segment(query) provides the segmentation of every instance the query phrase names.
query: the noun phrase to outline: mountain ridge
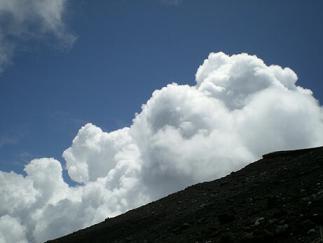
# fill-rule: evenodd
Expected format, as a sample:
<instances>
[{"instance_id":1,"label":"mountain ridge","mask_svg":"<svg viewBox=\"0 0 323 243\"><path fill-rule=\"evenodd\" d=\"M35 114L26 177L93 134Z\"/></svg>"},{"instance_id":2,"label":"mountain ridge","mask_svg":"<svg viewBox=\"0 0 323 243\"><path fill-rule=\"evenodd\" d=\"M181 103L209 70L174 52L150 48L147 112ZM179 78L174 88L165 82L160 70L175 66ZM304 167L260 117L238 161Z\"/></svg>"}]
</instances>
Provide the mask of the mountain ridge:
<instances>
[{"instance_id":1,"label":"mountain ridge","mask_svg":"<svg viewBox=\"0 0 323 243\"><path fill-rule=\"evenodd\" d=\"M263 155L262 159L252 163L240 170L217 180L195 184L181 191L169 195L163 198L104 221L100 223L48 242L202 242L319 242L322 227L323 203L323 147L286 151L279 151Z\"/></svg>"}]
</instances>

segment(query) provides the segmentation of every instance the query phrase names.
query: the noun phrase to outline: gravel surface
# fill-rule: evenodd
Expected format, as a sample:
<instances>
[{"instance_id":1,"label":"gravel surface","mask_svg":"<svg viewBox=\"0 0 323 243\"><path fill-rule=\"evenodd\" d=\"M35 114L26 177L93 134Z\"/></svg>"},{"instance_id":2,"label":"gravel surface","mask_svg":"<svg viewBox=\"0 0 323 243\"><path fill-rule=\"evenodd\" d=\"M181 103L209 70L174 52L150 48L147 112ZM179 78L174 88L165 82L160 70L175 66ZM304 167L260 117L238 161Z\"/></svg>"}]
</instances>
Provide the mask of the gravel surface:
<instances>
[{"instance_id":1,"label":"gravel surface","mask_svg":"<svg viewBox=\"0 0 323 243\"><path fill-rule=\"evenodd\" d=\"M49 242L198 242L204 243L217 242L287 242L309 242L316 243L320 242L320 227L323 232L323 147L310 149L276 152L264 155L262 159L251 164L239 171L217 180L194 185L164 198L105 221L69 235Z\"/></svg>"}]
</instances>

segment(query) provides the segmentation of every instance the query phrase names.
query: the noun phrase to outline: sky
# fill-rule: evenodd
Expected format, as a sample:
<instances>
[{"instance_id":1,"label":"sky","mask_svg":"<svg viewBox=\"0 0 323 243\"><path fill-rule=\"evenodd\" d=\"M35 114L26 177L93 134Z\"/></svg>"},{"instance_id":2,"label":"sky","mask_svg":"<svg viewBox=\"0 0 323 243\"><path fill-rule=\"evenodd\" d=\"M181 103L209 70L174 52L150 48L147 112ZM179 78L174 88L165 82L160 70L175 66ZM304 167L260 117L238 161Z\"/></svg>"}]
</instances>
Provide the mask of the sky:
<instances>
[{"instance_id":1,"label":"sky","mask_svg":"<svg viewBox=\"0 0 323 243\"><path fill-rule=\"evenodd\" d=\"M197 182L218 178L249 163L265 153L278 149L288 149L323 145L323 114L321 105L323 98L323 70L321 58L323 54L323 1L244 1L142 0L138 1L122 0L109 1L61 0L50 1L28 0L0 1L0 182L0 189L7 193L0 209L0 242L40 242L98 222L108 216L113 216ZM82 218L83 223L70 221L62 216L49 221L51 215L68 209L75 216ZM14 198L11 190L19 190L27 196L12 209L5 208ZM1 233L10 223L21 229L21 236ZM69 228L52 230L63 222L69 223ZM45 182L41 180L43 173L51 174ZM41 209L41 215L34 212L35 208ZM216 167L212 161L220 161ZM266 137L265 143L258 143Z\"/></svg>"},{"instance_id":2,"label":"sky","mask_svg":"<svg viewBox=\"0 0 323 243\"><path fill-rule=\"evenodd\" d=\"M195 71L205 57L211 52L222 51L229 54L245 52L259 56L269 64L276 64L289 67L296 71L300 84L313 90L317 99L323 100L323 71L321 59L323 55L322 39L323 35L322 1L309 1L305 4L301 1L260 1L204 1L199 4L195 1L103 1L72 1L68 2L64 18L69 32L77 37L73 45L66 47L52 36L35 39L21 40L10 62L0 76L0 108L1 112L0 129L0 169L7 171L21 171L28 160L35 157L52 156L60 159L62 151L67 148L81 125L91 122L108 130L119 128L130 124L135 112L139 112L141 106L150 96L152 91L172 82L193 84Z\"/></svg>"}]
</instances>

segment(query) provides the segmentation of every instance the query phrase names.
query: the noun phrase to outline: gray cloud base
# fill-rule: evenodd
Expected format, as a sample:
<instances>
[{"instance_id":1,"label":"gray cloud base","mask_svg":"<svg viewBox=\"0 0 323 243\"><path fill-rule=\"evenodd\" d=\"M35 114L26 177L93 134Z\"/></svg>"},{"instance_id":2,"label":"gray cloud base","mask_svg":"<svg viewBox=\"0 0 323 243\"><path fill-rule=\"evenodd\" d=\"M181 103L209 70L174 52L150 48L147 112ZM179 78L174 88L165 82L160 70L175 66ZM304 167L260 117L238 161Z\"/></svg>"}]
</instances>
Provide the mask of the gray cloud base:
<instances>
[{"instance_id":1,"label":"gray cloud base","mask_svg":"<svg viewBox=\"0 0 323 243\"><path fill-rule=\"evenodd\" d=\"M15 173L0 172L0 242L40 242L57 237L116 215L194 183L218 178L239 169L258 158L264 153L275 150L300 148L323 145L323 112L318 102L313 96L311 91L296 85L297 76L291 69L278 66L267 66L259 57L243 54L229 56L223 53L211 53L198 69L196 75L197 82L195 86L172 84L154 92L142 109L135 117L131 126L106 133L93 124L87 124L80 129L71 146L63 152L63 156L66 161L66 168L71 179L79 183L78 186L71 187L62 179L62 167L60 162L51 158L34 159L25 167L26 177ZM9 231L14 227L16 234Z\"/></svg>"},{"instance_id":2,"label":"gray cloud base","mask_svg":"<svg viewBox=\"0 0 323 243\"><path fill-rule=\"evenodd\" d=\"M67 1L68 0L0 0L0 71L2 71L11 61L17 42L30 39L38 38L47 34L49 34L55 37L65 46L71 46L77 37L67 32L63 19Z\"/></svg>"}]
</instances>

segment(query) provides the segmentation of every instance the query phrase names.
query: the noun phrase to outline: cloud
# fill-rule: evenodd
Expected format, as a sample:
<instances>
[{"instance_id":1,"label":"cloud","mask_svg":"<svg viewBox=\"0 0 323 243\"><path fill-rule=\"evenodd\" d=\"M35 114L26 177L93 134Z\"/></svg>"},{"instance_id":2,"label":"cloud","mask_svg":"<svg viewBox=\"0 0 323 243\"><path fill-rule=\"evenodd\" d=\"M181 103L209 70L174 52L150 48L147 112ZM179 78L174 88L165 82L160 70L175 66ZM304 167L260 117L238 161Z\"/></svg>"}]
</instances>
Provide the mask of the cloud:
<instances>
[{"instance_id":1,"label":"cloud","mask_svg":"<svg viewBox=\"0 0 323 243\"><path fill-rule=\"evenodd\" d=\"M220 52L210 54L196 72L196 85L192 86L173 83L155 92L135 117L130 127L108 132L90 123L81 128L69 148L64 151L63 156L66 162L66 169L71 179L79 184L71 187L63 179L61 162L51 158L33 159L25 168L25 175L0 172L0 239L5 242L25 241L32 242L40 242L60 236L101 221L107 217L115 216L125 211L161 197L195 183L218 178L239 169L258 158L263 154L274 150L304 148L323 144L323 111L310 90L297 86L297 76L291 69L273 65L269 66L255 56L244 54L230 56ZM21 230L19 234L13 235L7 230L12 225Z\"/></svg>"},{"instance_id":2,"label":"cloud","mask_svg":"<svg viewBox=\"0 0 323 243\"><path fill-rule=\"evenodd\" d=\"M64 16L67 0L0 0L0 71L3 70L6 65L10 64L17 42L50 34L57 39L64 45L69 46L73 43L76 37L68 32L64 23Z\"/></svg>"},{"instance_id":3,"label":"cloud","mask_svg":"<svg viewBox=\"0 0 323 243\"><path fill-rule=\"evenodd\" d=\"M26 239L25 230L26 230L24 226L20 224L20 223L17 219L7 215L0 217L0 232L7 232L4 234L0 234L0 243L12 242L21 243L27 243Z\"/></svg>"}]
</instances>

